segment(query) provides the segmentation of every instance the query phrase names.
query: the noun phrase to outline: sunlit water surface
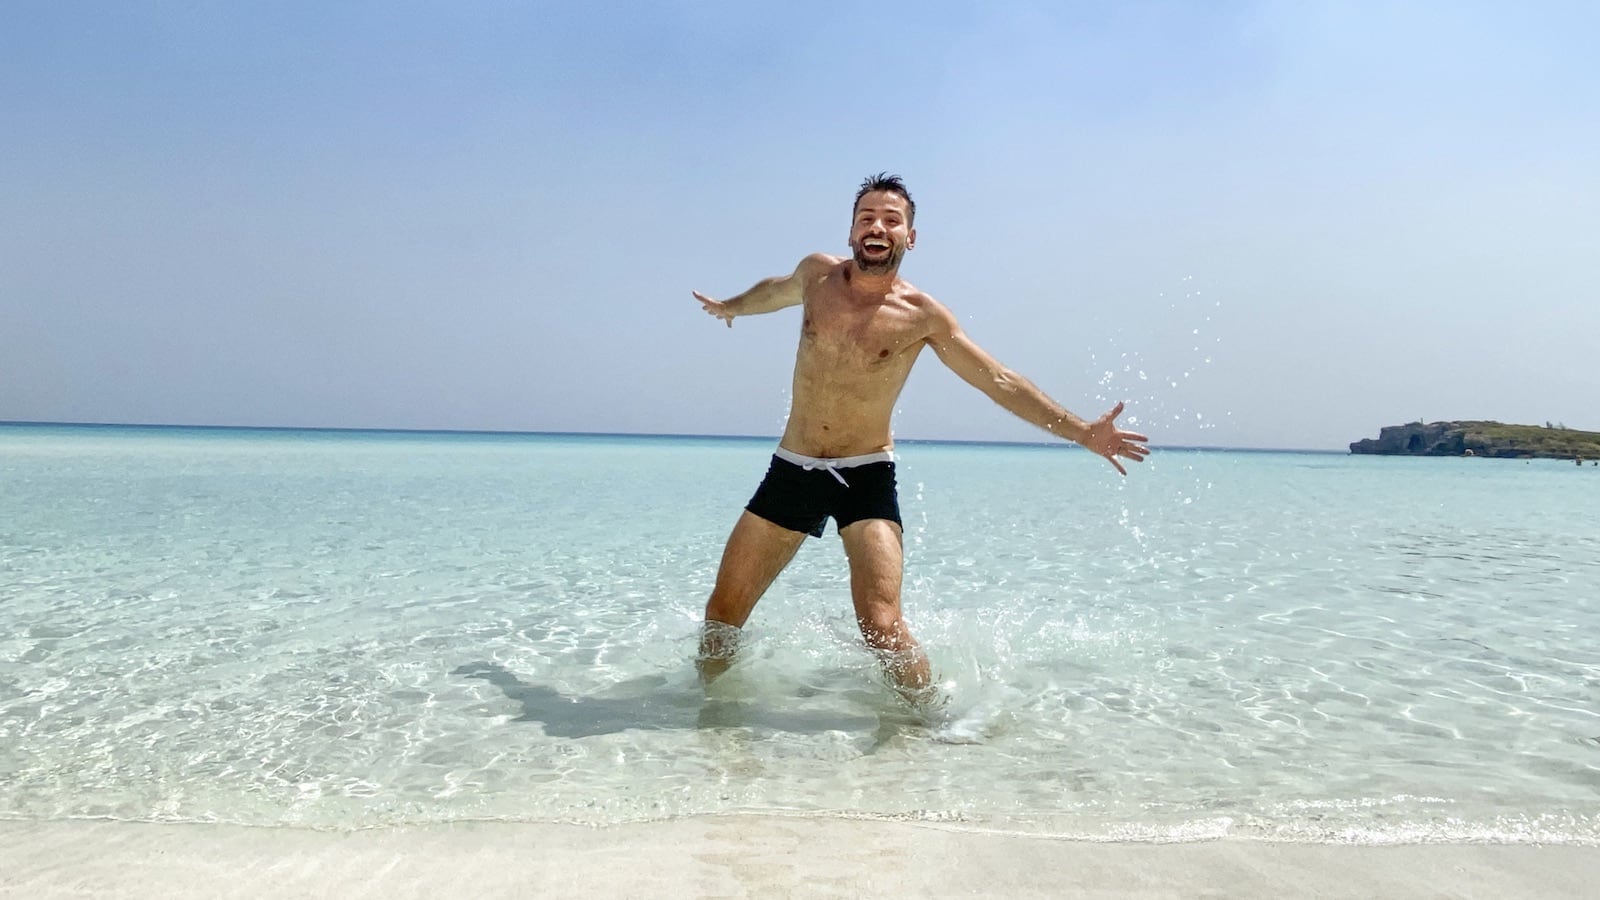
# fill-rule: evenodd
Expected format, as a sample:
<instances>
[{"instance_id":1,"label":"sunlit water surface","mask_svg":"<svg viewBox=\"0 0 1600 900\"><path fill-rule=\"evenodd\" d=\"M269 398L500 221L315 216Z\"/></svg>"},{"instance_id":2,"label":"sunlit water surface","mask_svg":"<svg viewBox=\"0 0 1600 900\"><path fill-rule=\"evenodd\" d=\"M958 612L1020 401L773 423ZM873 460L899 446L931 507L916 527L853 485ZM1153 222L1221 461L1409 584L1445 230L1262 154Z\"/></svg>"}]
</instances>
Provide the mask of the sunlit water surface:
<instances>
[{"instance_id":1,"label":"sunlit water surface","mask_svg":"<svg viewBox=\"0 0 1600 900\"><path fill-rule=\"evenodd\" d=\"M898 818L1095 839L1184 840L1230 835L1340 842L1600 842L1600 470L1570 463L1162 451L1124 480L1088 453L1059 448L903 443L900 476L907 546L906 613L949 694L948 715L930 722L901 705L860 645L850 609L846 563L835 532L809 542L755 612L740 661L707 693L692 668L701 611L726 534L765 468L771 442L757 440L381 434L0 426L0 818L83 817L343 828L474 819L614 823L731 812Z\"/></svg>"}]
</instances>

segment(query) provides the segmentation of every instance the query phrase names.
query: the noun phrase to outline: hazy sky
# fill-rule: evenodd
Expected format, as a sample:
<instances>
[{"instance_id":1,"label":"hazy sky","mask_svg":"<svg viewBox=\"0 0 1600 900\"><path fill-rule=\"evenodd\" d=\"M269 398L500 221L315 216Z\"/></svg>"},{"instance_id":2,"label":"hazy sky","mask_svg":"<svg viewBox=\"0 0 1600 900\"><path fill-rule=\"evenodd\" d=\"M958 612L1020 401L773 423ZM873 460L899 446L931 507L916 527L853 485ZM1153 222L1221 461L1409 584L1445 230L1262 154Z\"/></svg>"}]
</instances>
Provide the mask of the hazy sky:
<instances>
[{"instance_id":1,"label":"hazy sky","mask_svg":"<svg viewBox=\"0 0 1600 900\"><path fill-rule=\"evenodd\" d=\"M1119 397L1156 443L1335 449L1397 422L1465 417L1600 428L1600 3L1583 2L763 3L90 3L10 1L0 33L0 420L684 433L777 434L786 410L798 311L721 324L701 313L691 288L725 298L819 250L845 254L851 199L862 176L884 169L904 175L919 205L919 240L901 272L955 310L970 336L1075 411L1092 417ZM908 438L1047 440L962 384L926 352L902 399L895 433Z\"/></svg>"}]
</instances>

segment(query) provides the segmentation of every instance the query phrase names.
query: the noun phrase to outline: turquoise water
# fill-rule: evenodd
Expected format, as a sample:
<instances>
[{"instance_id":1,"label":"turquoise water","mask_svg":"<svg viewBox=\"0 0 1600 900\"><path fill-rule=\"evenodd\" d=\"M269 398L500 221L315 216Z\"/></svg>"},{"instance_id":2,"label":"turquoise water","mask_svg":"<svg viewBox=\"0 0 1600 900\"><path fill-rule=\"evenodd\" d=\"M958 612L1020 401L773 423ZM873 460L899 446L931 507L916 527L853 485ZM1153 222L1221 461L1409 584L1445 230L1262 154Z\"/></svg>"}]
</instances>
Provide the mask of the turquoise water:
<instances>
[{"instance_id":1,"label":"turquoise water","mask_svg":"<svg viewBox=\"0 0 1600 900\"><path fill-rule=\"evenodd\" d=\"M906 712L856 638L837 536L809 542L751 619L745 656L707 694L691 667L701 609L725 535L765 468L770 440L466 435L0 426L0 818L84 817L344 828L475 819L612 823L731 812L900 818L1095 839L1188 840L1228 835L1338 842L1600 842L1600 469L1546 461L1367 458L1322 454L1163 451L1122 480L1098 458L1062 447L903 443L900 475L907 544L906 612L950 696L952 722L931 725Z\"/></svg>"}]
</instances>

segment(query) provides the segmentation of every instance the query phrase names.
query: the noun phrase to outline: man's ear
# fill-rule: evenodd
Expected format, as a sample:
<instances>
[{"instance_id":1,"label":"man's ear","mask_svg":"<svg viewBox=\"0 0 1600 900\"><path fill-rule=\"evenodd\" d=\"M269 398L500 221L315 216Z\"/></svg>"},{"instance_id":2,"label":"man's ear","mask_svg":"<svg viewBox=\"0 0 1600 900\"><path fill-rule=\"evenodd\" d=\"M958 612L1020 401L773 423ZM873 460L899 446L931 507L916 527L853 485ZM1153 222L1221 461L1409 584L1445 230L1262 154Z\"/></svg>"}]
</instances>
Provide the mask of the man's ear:
<instances>
[{"instance_id":1,"label":"man's ear","mask_svg":"<svg viewBox=\"0 0 1600 900\"><path fill-rule=\"evenodd\" d=\"M916 239L916 230L913 228L908 231L907 250L913 249Z\"/></svg>"}]
</instances>

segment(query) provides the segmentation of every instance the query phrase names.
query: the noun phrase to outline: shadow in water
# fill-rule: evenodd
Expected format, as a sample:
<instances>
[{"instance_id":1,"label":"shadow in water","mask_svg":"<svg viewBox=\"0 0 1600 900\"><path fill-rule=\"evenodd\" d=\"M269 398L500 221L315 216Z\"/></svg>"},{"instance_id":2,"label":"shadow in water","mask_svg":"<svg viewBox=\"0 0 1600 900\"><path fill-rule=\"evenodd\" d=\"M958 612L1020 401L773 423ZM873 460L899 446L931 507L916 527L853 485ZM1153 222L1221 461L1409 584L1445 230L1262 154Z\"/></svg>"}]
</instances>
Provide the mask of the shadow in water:
<instances>
[{"instance_id":1,"label":"shadow in water","mask_svg":"<svg viewBox=\"0 0 1600 900\"><path fill-rule=\"evenodd\" d=\"M569 695L545 686L527 683L498 663L480 660L457 667L451 674L485 680L499 689L509 699L521 705L522 711L513 721L540 723L548 736L578 738L636 730L712 728L745 728L762 732L819 733L831 731L877 731L881 724L879 715L826 709L785 709L782 705L799 703L801 698L773 696L753 699L710 697L697 685L689 689L673 685L663 676L646 676L619 683L600 696Z\"/></svg>"}]
</instances>

